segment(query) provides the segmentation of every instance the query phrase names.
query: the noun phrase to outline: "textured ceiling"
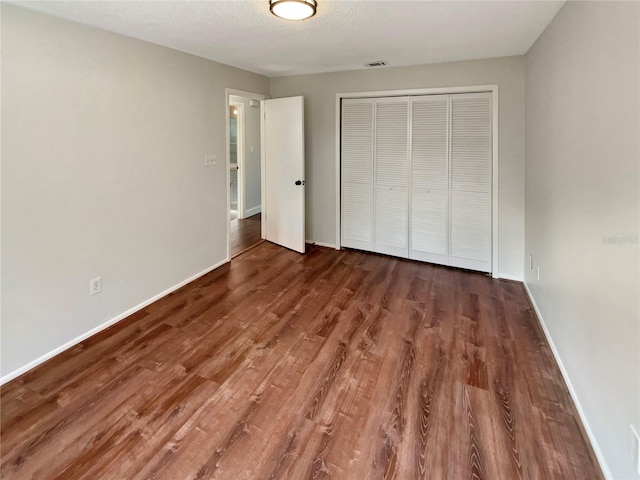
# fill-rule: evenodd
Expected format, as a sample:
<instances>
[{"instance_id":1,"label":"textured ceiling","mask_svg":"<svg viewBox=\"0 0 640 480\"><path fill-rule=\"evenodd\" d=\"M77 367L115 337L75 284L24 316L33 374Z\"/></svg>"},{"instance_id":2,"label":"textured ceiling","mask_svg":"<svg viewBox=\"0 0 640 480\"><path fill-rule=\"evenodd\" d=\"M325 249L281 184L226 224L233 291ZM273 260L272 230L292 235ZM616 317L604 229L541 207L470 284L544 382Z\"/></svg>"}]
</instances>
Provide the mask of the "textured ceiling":
<instances>
[{"instance_id":1,"label":"textured ceiling","mask_svg":"<svg viewBox=\"0 0 640 480\"><path fill-rule=\"evenodd\" d=\"M162 1L152 0L130 1L15 1L14 4L128 36L137 38L273 77L286 75L362 69L365 63L374 60L387 60L390 67L524 54L550 22L564 2L560 1L418 1L318 0L318 14L309 20L298 22L282 20L270 14L267 1Z\"/></svg>"}]
</instances>

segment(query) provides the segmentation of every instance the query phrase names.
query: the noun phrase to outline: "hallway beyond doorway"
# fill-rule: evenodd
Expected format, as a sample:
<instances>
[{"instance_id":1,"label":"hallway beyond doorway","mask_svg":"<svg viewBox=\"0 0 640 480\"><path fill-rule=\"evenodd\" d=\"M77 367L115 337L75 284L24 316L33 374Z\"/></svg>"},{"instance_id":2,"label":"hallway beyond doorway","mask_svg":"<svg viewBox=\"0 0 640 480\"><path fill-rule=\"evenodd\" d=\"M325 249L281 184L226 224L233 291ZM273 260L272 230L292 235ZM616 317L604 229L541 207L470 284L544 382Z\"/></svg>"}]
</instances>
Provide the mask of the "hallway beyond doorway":
<instances>
[{"instance_id":1,"label":"hallway beyond doorway","mask_svg":"<svg viewBox=\"0 0 640 480\"><path fill-rule=\"evenodd\" d=\"M261 241L261 215L260 213L244 219L235 218L231 220L230 224L231 246L231 255L232 257Z\"/></svg>"}]
</instances>

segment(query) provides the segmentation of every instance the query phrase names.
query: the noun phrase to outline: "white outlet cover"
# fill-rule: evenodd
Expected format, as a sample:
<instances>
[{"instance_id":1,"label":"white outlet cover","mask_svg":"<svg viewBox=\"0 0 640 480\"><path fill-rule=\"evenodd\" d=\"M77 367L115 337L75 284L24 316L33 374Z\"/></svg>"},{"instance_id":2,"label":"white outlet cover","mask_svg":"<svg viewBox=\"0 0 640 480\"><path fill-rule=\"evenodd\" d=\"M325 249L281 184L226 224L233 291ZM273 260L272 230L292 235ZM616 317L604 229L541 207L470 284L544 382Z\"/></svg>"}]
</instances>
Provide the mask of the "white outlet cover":
<instances>
[{"instance_id":1,"label":"white outlet cover","mask_svg":"<svg viewBox=\"0 0 640 480\"><path fill-rule=\"evenodd\" d=\"M89 291L90 295L94 295L100 293L101 291L101 277L97 277L91 280L90 281L90 287Z\"/></svg>"},{"instance_id":2,"label":"white outlet cover","mask_svg":"<svg viewBox=\"0 0 640 480\"><path fill-rule=\"evenodd\" d=\"M205 155L205 166L213 166L217 165L218 161L217 160L217 155L215 154L207 154L209 155Z\"/></svg>"}]
</instances>

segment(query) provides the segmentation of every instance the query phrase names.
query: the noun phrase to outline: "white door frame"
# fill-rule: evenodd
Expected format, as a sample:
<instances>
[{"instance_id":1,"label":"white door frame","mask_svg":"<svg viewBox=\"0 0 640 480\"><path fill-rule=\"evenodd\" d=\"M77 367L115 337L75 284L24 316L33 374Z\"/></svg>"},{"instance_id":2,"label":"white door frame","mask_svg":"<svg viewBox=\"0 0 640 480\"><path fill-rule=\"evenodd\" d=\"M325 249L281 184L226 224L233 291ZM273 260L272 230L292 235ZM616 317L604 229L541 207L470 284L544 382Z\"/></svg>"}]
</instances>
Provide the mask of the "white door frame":
<instances>
[{"instance_id":1,"label":"white door frame","mask_svg":"<svg viewBox=\"0 0 640 480\"><path fill-rule=\"evenodd\" d=\"M270 97L266 95L229 88L225 88L225 113L226 125L225 129L226 135L226 163L226 205L227 219L226 226L227 248L227 255L226 260L228 263L231 259L230 218L230 144L229 140L230 136L230 117L229 113L230 101L230 95L259 100L264 100ZM261 174L261 187L264 200L264 190L265 186L264 179L264 175ZM263 121L261 116L261 138L262 136ZM264 238L264 227L263 225L262 238Z\"/></svg>"},{"instance_id":2,"label":"white door frame","mask_svg":"<svg viewBox=\"0 0 640 480\"><path fill-rule=\"evenodd\" d=\"M493 278L499 278L499 230L498 225L499 211L498 207L499 191L499 137L498 133L499 119L499 110L498 85L479 85L479 86L445 87L418 89L340 93L336 94L335 116L336 120L335 125L335 151L336 225L336 248L341 249L341 100L348 98L370 98L379 97L446 94L492 92L492 206L492 273Z\"/></svg>"}]
</instances>

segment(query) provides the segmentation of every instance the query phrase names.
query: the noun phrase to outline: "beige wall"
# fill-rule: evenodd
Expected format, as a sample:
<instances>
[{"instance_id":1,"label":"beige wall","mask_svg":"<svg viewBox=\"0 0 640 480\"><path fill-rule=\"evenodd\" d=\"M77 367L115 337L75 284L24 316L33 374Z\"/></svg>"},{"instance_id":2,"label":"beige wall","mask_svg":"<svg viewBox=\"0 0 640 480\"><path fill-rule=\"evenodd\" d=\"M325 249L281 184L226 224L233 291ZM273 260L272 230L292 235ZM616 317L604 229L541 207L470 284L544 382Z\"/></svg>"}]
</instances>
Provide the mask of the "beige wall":
<instances>
[{"instance_id":1,"label":"beige wall","mask_svg":"<svg viewBox=\"0 0 640 480\"><path fill-rule=\"evenodd\" d=\"M404 67L275 78L271 78L271 94L273 98L300 95L305 96L306 136L307 239L332 245L336 243L335 138L336 116L336 93L494 84L499 84L499 174L500 178L499 199L499 273L521 279L523 274L524 227L524 122L525 81L523 57L507 57L495 59Z\"/></svg>"},{"instance_id":2,"label":"beige wall","mask_svg":"<svg viewBox=\"0 0 640 480\"><path fill-rule=\"evenodd\" d=\"M615 479L638 478L632 465L630 424L640 427L640 370L639 247L638 242L640 206L639 186L640 132L639 20L640 4L609 2L568 2L527 54L526 154L526 254L533 254L534 270L526 269L526 280L547 327L601 457ZM542 270L539 282L536 273L538 264Z\"/></svg>"},{"instance_id":3,"label":"beige wall","mask_svg":"<svg viewBox=\"0 0 640 480\"><path fill-rule=\"evenodd\" d=\"M2 4L2 307L1 374L5 376L174 285L226 259L227 216L225 118L225 87L268 94L267 78L179 52ZM102 294L88 295L89 279L102 276ZM218 166L204 167L205 154L218 154Z\"/></svg>"}]
</instances>

